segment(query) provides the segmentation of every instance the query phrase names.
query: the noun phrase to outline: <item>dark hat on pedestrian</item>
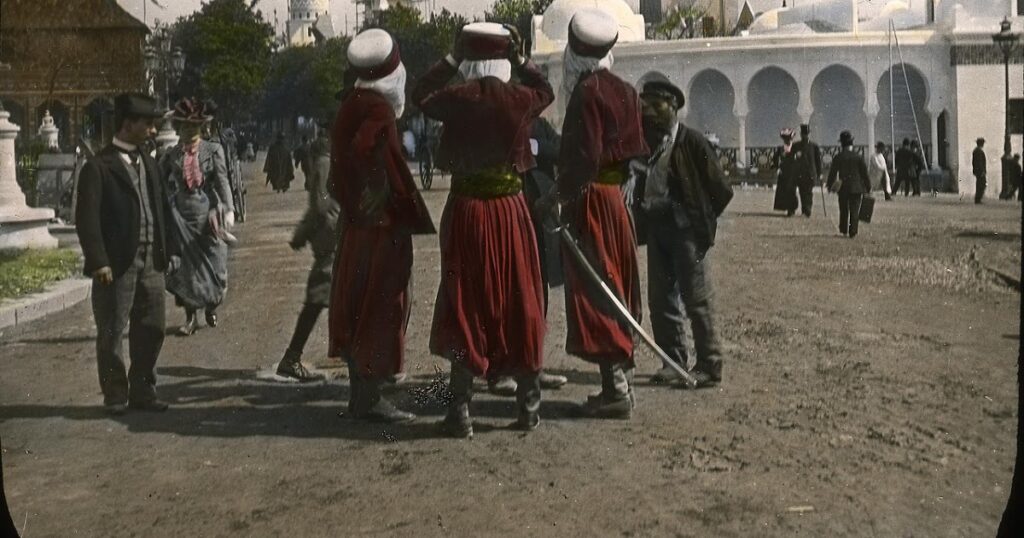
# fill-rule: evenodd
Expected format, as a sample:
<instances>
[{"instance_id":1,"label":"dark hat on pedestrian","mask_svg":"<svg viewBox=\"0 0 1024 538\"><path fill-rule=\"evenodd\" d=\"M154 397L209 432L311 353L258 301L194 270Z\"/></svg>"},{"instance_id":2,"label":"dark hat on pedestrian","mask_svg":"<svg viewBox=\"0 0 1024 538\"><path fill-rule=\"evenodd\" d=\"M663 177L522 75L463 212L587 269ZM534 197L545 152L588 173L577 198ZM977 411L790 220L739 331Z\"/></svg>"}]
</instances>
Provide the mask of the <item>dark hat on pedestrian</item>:
<instances>
[{"instance_id":1,"label":"dark hat on pedestrian","mask_svg":"<svg viewBox=\"0 0 1024 538\"><path fill-rule=\"evenodd\" d=\"M985 143L985 139L980 137L976 139L976 143L979 145L983 145Z\"/></svg>"},{"instance_id":2,"label":"dark hat on pedestrian","mask_svg":"<svg viewBox=\"0 0 1024 538\"><path fill-rule=\"evenodd\" d=\"M460 36L465 60L472 61L477 61L501 59L508 59L511 40L511 32L501 24L490 22L474 22L466 25L462 28Z\"/></svg>"},{"instance_id":3,"label":"dark hat on pedestrian","mask_svg":"<svg viewBox=\"0 0 1024 538\"><path fill-rule=\"evenodd\" d=\"M848 131L841 131L839 141L842 146L848 146L853 144L854 140L854 136Z\"/></svg>"},{"instance_id":4,"label":"dark hat on pedestrian","mask_svg":"<svg viewBox=\"0 0 1024 538\"><path fill-rule=\"evenodd\" d=\"M801 124L800 126L800 130L801 134L805 135L810 133L810 128L809 124Z\"/></svg>"},{"instance_id":5,"label":"dark hat on pedestrian","mask_svg":"<svg viewBox=\"0 0 1024 538\"><path fill-rule=\"evenodd\" d=\"M880 150L884 150L886 148L886 144L883 142L880 141L875 144L875 148Z\"/></svg>"},{"instance_id":6,"label":"dark hat on pedestrian","mask_svg":"<svg viewBox=\"0 0 1024 538\"><path fill-rule=\"evenodd\" d=\"M641 97L649 97L647 96L661 97L673 101L676 110L681 109L685 104L685 96L682 90L667 80L653 80L645 83L642 89Z\"/></svg>"},{"instance_id":7,"label":"dark hat on pedestrian","mask_svg":"<svg viewBox=\"0 0 1024 538\"><path fill-rule=\"evenodd\" d=\"M347 50L347 56L351 69L357 78L365 81L378 80L394 72L402 62L398 44L389 33L381 29L374 28L359 33L351 42Z\"/></svg>"},{"instance_id":8,"label":"dark hat on pedestrian","mask_svg":"<svg viewBox=\"0 0 1024 538\"><path fill-rule=\"evenodd\" d=\"M619 36L617 20L610 13L598 8L582 8L574 14L569 24L568 45L574 53L580 56L595 58L604 58L615 44Z\"/></svg>"},{"instance_id":9,"label":"dark hat on pedestrian","mask_svg":"<svg viewBox=\"0 0 1024 538\"><path fill-rule=\"evenodd\" d=\"M213 119L206 113L206 105L203 101L193 98L183 98L176 102L170 116L172 120L176 122L201 124Z\"/></svg>"},{"instance_id":10,"label":"dark hat on pedestrian","mask_svg":"<svg viewBox=\"0 0 1024 538\"><path fill-rule=\"evenodd\" d=\"M163 117L166 113L157 107L157 103L154 98L141 94L134 93L118 94L114 99L114 112L115 116L125 118L130 117L155 119Z\"/></svg>"},{"instance_id":11,"label":"dark hat on pedestrian","mask_svg":"<svg viewBox=\"0 0 1024 538\"><path fill-rule=\"evenodd\" d=\"M203 101L205 109L205 113L210 116L215 116L219 108L216 102L212 99L207 99Z\"/></svg>"}]
</instances>

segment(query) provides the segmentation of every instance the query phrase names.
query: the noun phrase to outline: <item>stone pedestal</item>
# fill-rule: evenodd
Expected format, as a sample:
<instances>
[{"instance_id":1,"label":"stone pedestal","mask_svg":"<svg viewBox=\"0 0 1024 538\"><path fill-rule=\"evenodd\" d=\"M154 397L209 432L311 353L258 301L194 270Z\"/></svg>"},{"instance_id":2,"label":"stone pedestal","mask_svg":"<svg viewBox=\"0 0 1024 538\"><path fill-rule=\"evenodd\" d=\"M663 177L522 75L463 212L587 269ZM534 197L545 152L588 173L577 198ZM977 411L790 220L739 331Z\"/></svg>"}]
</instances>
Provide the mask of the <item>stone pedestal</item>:
<instances>
[{"instance_id":1,"label":"stone pedestal","mask_svg":"<svg viewBox=\"0 0 1024 538\"><path fill-rule=\"evenodd\" d=\"M40 138L46 145L48 149L55 150L59 149L59 130L56 126L53 118L48 110L46 110L39 129L38 134Z\"/></svg>"},{"instance_id":2,"label":"stone pedestal","mask_svg":"<svg viewBox=\"0 0 1024 538\"><path fill-rule=\"evenodd\" d=\"M161 124L156 137L156 141L159 148L164 149L169 149L173 147L178 143L179 138L173 127L170 119L165 119Z\"/></svg>"},{"instance_id":3,"label":"stone pedestal","mask_svg":"<svg viewBox=\"0 0 1024 538\"><path fill-rule=\"evenodd\" d=\"M16 177L15 144L20 128L9 121L10 114L0 105L0 250L35 248L56 248L58 243L56 238L50 235L47 227L48 223L54 216L53 210L44 208L31 208L26 204L25 196L18 185Z\"/></svg>"}]
</instances>

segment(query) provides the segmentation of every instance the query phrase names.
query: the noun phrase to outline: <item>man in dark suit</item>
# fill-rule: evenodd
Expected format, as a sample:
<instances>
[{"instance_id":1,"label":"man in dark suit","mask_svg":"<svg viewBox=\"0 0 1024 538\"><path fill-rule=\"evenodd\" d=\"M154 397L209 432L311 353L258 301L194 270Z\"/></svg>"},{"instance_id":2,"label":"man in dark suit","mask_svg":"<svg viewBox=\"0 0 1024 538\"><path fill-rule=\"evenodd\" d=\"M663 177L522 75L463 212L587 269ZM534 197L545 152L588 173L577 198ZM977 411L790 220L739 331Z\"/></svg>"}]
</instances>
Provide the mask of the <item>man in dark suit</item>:
<instances>
[{"instance_id":1,"label":"man in dark suit","mask_svg":"<svg viewBox=\"0 0 1024 538\"><path fill-rule=\"evenodd\" d=\"M843 131L840 135L841 152L834 158L831 165L827 183L828 188L837 192L839 200L840 216L839 230L841 234L854 238L858 232L860 209L864 194L871 193L871 183L865 160L859 155L853 151L854 136L848 131ZM840 182L838 188L835 189L837 178Z\"/></svg>"},{"instance_id":2,"label":"man in dark suit","mask_svg":"<svg viewBox=\"0 0 1024 538\"><path fill-rule=\"evenodd\" d=\"M155 388L155 366L164 338L165 319L164 270L176 263L176 247L165 232L165 221L170 211L167 194L155 160L139 148L153 132L153 121L163 116L152 98L137 94L123 94L115 97L114 112L117 132L112 142L84 165L79 178L76 227L84 257L84 273L93 278L92 303L97 330L97 360L99 379L106 409L113 415L123 414L127 408L145 411L165 411L168 405L157 399ZM122 340L127 325L131 365L126 376Z\"/></svg>"},{"instance_id":3,"label":"man in dark suit","mask_svg":"<svg viewBox=\"0 0 1024 538\"><path fill-rule=\"evenodd\" d=\"M908 138L904 138L901 147L896 150L894 157L894 165L896 172L896 183L893 189L894 194L899 192L901 184L903 187L904 196L909 196L914 178L918 172L915 165L916 161L915 156L911 148L911 142Z\"/></svg>"},{"instance_id":4,"label":"man in dark suit","mask_svg":"<svg viewBox=\"0 0 1024 538\"><path fill-rule=\"evenodd\" d=\"M657 344L683 368L687 367L684 319L689 318L693 332L696 360L693 372L698 388L715 386L721 381L722 371L721 349L712 322L712 287L707 275L707 252L714 243L718 219L733 196L732 189L725 180L716 152L702 134L679 123L675 116L685 103L683 91L666 81L653 81L645 84L642 91L644 136L653 153L644 173L640 174L633 196L634 213L641 215L645 222L648 259L648 297L654 335ZM675 370L666 365L651 379L656 382L670 382L680 378Z\"/></svg>"},{"instance_id":5,"label":"man in dark suit","mask_svg":"<svg viewBox=\"0 0 1024 538\"><path fill-rule=\"evenodd\" d=\"M986 176L987 174L987 158L983 149L985 142L985 138L977 138L977 146L972 153L972 168L973 174L976 178L976 183L975 204L981 204L983 199L987 184Z\"/></svg>"},{"instance_id":6,"label":"man in dark suit","mask_svg":"<svg viewBox=\"0 0 1024 538\"><path fill-rule=\"evenodd\" d=\"M803 123L800 127L801 140L794 143L791 150L794 155L796 165L793 170L795 183L799 191L800 206L802 214L806 217L810 217L812 213L813 197L813 188L817 183L822 170L822 153L819 146L810 140L810 126Z\"/></svg>"}]
</instances>

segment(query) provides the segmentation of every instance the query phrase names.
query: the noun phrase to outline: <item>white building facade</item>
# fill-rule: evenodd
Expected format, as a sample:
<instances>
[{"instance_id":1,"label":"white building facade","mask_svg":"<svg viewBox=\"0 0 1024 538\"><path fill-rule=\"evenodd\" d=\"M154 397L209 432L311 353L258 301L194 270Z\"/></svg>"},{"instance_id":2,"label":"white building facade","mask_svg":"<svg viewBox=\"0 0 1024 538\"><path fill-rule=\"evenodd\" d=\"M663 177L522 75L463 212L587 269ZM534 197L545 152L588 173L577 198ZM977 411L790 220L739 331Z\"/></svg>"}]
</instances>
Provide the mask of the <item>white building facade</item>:
<instances>
[{"instance_id":1,"label":"white building facade","mask_svg":"<svg viewBox=\"0 0 1024 538\"><path fill-rule=\"evenodd\" d=\"M1004 56L991 40L1003 18L1008 16L1019 34L1024 24L1019 0L991 0L914 2L911 8L897 1L862 15L852 0L804 0L796 4L806 13L817 13L814 18L788 16L783 9L761 14L748 36L664 41L629 41L616 45L614 73L638 85L653 74L663 75L685 91L688 101L680 117L687 125L718 136L724 159L739 168L768 166L780 129L810 123L813 139L824 145L836 145L840 130L851 130L863 152L880 140L887 144L907 138L921 140L930 166L949 171L947 188L967 195L975 192L970 159L976 137L985 137L989 168L989 195L997 196L1001 188L1000 168L1006 112L1004 96ZM561 87L563 36L556 33L535 41L534 60L547 67L553 87ZM614 14L622 13L623 0L557 0L550 8L559 20L570 18L579 5L596 4ZM1024 56L1022 43L1010 60L1010 99L1024 99ZM855 28L850 31L808 31L822 22L822 9L847 10L846 14L828 13L827 21L846 21ZM558 126L566 97L559 94L551 117ZM1010 137L1014 154L1022 152L1022 135ZM890 18L897 29L894 36L887 30ZM535 32L545 29L544 21L538 21ZM634 22L620 19L624 28Z\"/></svg>"}]
</instances>

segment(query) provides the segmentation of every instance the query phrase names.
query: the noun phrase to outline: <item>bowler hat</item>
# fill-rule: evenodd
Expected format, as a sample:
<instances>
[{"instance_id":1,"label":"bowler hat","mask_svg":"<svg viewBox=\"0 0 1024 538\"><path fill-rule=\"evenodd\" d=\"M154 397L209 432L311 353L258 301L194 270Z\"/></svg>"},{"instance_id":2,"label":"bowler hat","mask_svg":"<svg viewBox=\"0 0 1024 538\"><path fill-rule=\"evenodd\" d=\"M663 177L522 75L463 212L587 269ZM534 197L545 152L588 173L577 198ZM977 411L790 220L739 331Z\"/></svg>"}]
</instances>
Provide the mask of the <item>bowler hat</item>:
<instances>
[{"instance_id":1,"label":"bowler hat","mask_svg":"<svg viewBox=\"0 0 1024 538\"><path fill-rule=\"evenodd\" d=\"M685 103L685 97L683 91L668 81L654 80L645 83L640 96L662 96L674 100L675 106L677 110L683 107Z\"/></svg>"},{"instance_id":2,"label":"bowler hat","mask_svg":"<svg viewBox=\"0 0 1024 538\"><path fill-rule=\"evenodd\" d=\"M114 112L116 116L123 117L154 118L160 118L164 116L164 112L158 109L156 100L146 95L134 93L118 94L114 99Z\"/></svg>"},{"instance_id":3,"label":"bowler hat","mask_svg":"<svg viewBox=\"0 0 1024 538\"><path fill-rule=\"evenodd\" d=\"M840 144L844 146L852 145L854 141L854 136L848 131L842 131L840 134Z\"/></svg>"}]
</instances>

